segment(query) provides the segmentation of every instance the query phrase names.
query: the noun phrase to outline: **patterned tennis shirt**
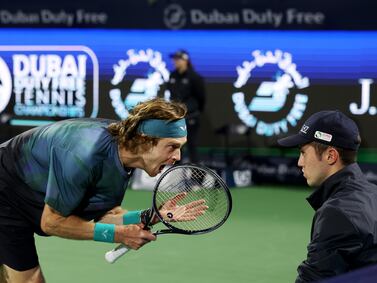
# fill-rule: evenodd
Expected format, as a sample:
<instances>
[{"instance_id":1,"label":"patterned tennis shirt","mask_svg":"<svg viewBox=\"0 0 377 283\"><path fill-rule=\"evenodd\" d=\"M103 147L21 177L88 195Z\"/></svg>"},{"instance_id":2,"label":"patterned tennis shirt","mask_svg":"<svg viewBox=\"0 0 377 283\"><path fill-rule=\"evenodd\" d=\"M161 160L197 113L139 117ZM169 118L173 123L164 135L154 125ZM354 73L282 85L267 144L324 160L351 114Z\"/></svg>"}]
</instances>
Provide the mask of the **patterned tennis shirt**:
<instances>
[{"instance_id":1,"label":"patterned tennis shirt","mask_svg":"<svg viewBox=\"0 0 377 283\"><path fill-rule=\"evenodd\" d=\"M108 131L106 126L115 121L102 119L84 119L65 120L29 130L0 145L7 161L9 173L23 185L15 186L13 194L28 203L32 203L42 208L45 202L62 215L67 216L73 214L88 220L100 217L107 211L121 204L130 178L132 174L132 170L123 167L118 154L118 144Z\"/></svg>"}]
</instances>

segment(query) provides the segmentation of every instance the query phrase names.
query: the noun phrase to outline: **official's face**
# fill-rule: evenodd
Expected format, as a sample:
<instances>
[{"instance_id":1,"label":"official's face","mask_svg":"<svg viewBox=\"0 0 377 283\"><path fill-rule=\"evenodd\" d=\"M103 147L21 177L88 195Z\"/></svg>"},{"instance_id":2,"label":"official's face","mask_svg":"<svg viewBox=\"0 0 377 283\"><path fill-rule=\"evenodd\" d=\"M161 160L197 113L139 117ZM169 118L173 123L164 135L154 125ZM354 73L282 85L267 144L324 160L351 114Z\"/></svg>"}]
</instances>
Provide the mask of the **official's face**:
<instances>
[{"instance_id":1,"label":"official's face","mask_svg":"<svg viewBox=\"0 0 377 283\"><path fill-rule=\"evenodd\" d=\"M153 177L162 172L162 171L166 165L173 165L177 161L181 160L181 150L182 146L186 143L187 139L185 136L181 138L163 138L158 142L156 146L153 147L148 151L142 154L145 164L145 170L148 174L148 175Z\"/></svg>"},{"instance_id":2,"label":"official's face","mask_svg":"<svg viewBox=\"0 0 377 283\"><path fill-rule=\"evenodd\" d=\"M180 71L183 71L187 69L188 64L187 60L185 60L181 58L173 58L173 60L175 68L176 69Z\"/></svg>"},{"instance_id":3,"label":"official's face","mask_svg":"<svg viewBox=\"0 0 377 283\"><path fill-rule=\"evenodd\" d=\"M321 185L325 180L328 177L329 171L328 163L325 160L324 155L326 154L326 150L322 155L323 156L318 156L312 144L306 144L300 148L300 156L298 162L298 166L301 167L303 174L307 181L307 184L312 187L317 187Z\"/></svg>"}]
</instances>

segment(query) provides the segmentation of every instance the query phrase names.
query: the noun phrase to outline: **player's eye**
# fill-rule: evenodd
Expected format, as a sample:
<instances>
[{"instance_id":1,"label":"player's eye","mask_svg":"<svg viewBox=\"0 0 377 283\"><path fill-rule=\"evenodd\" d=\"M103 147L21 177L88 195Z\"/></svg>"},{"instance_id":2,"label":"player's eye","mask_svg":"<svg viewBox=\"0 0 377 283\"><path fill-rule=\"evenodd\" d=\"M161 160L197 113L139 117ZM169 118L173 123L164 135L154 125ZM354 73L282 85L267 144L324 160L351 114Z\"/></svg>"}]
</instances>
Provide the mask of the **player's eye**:
<instances>
[{"instance_id":1,"label":"player's eye","mask_svg":"<svg viewBox=\"0 0 377 283\"><path fill-rule=\"evenodd\" d=\"M174 144L175 145L171 145L168 147L172 150L175 150L179 148L179 146Z\"/></svg>"}]
</instances>

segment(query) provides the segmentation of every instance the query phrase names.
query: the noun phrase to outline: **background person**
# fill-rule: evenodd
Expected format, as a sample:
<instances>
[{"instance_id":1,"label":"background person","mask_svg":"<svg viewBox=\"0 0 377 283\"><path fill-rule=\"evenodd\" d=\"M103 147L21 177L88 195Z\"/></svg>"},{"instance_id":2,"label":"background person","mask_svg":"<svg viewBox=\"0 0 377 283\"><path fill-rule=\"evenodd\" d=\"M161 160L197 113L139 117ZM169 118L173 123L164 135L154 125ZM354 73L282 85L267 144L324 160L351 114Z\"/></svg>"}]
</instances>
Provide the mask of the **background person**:
<instances>
[{"instance_id":1,"label":"background person","mask_svg":"<svg viewBox=\"0 0 377 283\"><path fill-rule=\"evenodd\" d=\"M173 164L181 158L181 148L186 141L185 115L187 110L183 104L167 102L161 99L155 99L137 105L126 120L118 122L102 119L71 119L32 129L15 137L0 145L0 263L6 274L0 274L0 282L44 282L34 241L34 233L44 236L51 235L72 239L122 243L134 250L157 238L149 231L143 230L147 211L126 211L120 208L127 185L134 168L140 168L151 176L155 176L163 170L164 166Z\"/></svg>"},{"instance_id":2,"label":"background person","mask_svg":"<svg viewBox=\"0 0 377 283\"><path fill-rule=\"evenodd\" d=\"M357 152L361 141L357 126L351 119L339 111L320 111L309 117L298 134L278 140L279 145L290 147L300 147L300 155L298 163L309 186L318 188L306 199L315 211L312 225L311 240L308 246L307 258L298 268L297 283L318 281L327 277L331 277L355 269L372 264L377 263L377 187L367 180L356 162Z\"/></svg>"},{"instance_id":3,"label":"background person","mask_svg":"<svg viewBox=\"0 0 377 283\"><path fill-rule=\"evenodd\" d=\"M203 111L205 107L205 93L204 80L194 69L188 52L184 50L178 50L170 55L173 60L175 69L171 73L169 80L167 84L167 88L170 92L171 96L170 97L171 100L180 102L186 105L187 109L186 121L188 133L188 137L187 146L189 161L193 163L198 163L198 158L197 151L198 137L200 126L200 115Z\"/></svg>"}]
</instances>

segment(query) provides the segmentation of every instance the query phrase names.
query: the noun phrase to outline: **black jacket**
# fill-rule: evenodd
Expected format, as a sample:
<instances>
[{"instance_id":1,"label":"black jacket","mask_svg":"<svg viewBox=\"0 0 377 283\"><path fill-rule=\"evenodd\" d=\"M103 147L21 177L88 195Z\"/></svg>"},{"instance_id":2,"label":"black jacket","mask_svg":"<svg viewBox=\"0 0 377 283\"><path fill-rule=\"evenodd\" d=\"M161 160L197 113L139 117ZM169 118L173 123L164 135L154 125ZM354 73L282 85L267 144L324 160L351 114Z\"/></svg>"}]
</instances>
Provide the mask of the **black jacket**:
<instances>
[{"instance_id":1,"label":"black jacket","mask_svg":"<svg viewBox=\"0 0 377 283\"><path fill-rule=\"evenodd\" d=\"M176 101L183 103L187 106L188 112L187 117L190 118L190 116L197 116L204 110L205 102L205 94L204 81L202 77L191 68L188 69L188 70L181 74L176 70L171 73L167 87L171 94L171 100Z\"/></svg>"},{"instance_id":2,"label":"black jacket","mask_svg":"<svg viewBox=\"0 0 377 283\"><path fill-rule=\"evenodd\" d=\"M371 264L377 263L377 187L366 180L357 163L353 163L331 176L307 199L316 212L312 221L311 241L308 246L308 253L307 258L298 268L298 276L295 283L308 282L313 282Z\"/></svg>"}]
</instances>

